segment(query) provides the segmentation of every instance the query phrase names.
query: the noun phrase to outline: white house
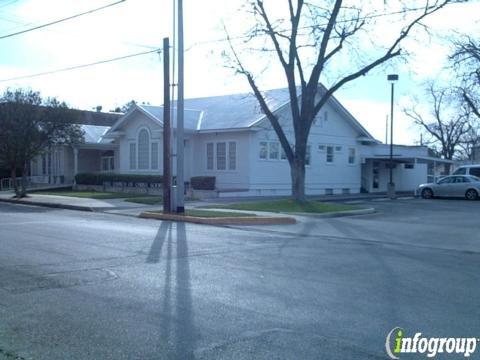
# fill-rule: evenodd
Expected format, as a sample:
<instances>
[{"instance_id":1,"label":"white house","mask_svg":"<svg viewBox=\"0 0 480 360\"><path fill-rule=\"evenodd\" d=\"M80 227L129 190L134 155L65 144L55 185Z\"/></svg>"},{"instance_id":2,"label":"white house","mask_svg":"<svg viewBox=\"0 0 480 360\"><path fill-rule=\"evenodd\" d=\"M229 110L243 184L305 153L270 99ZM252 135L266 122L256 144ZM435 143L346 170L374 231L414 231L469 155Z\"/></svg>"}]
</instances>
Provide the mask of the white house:
<instances>
[{"instance_id":1,"label":"white house","mask_svg":"<svg viewBox=\"0 0 480 360\"><path fill-rule=\"evenodd\" d=\"M252 95L241 94L185 100L185 165L184 172L186 181L195 176L215 176L218 196L289 195L291 183L289 166L276 135L264 114L260 110L256 99ZM364 192L385 192L388 180L389 147L376 140L333 96L318 115L311 130L307 152L306 193L310 195L321 194L343 194ZM72 183L76 173L103 171L127 174L161 174L163 167L163 107L136 105L127 113L114 122L112 126L102 125L82 125L85 131L85 143L72 149L65 148L53 150L61 153L56 171L66 183ZM429 156L427 147L395 146L393 176L397 189L401 191L413 190L430 176L436 175L440 164L446 161ZM269 105L279 117L292 144L294 139L290 116L289 97L287 89L276 89L265 93Z\"/></svg>"},{"instance_id":2,"label":"white house","mask_svg":"<svg viewBox=\"0 0 480 360\"><path fill-rule=\"evenodd\" d=\"M55 146L36 158L31 162L29 171L32 181L38 183L61 184L72 184L78 169L84 172L93 172L102 171L107 168L106 164L110 162L113 158L113 152L118 146L101 141L102 137L117 121L124 114L94 112L90 111L71 110L78 113L78 125L80 125L84 133L84 143L75 147L67 146ZM115 167L112 163L110 168Z\"/></svg>"}]
</instances>

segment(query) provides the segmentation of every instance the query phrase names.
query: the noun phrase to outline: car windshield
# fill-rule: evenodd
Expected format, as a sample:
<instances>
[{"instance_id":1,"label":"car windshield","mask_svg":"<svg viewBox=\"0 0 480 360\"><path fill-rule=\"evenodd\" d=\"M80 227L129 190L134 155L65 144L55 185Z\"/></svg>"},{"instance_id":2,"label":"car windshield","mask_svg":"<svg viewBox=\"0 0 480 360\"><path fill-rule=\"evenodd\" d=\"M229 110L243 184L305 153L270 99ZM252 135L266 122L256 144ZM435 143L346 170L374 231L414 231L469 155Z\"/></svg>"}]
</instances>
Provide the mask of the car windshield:
<instances>
[{"instance_id":1,"label":"car windshield","mask_svg":"<svg viewBox=\"0 0 480 360\"><path fill-rule=\"evenodd\" d=\"M440 184L444 184L453 182L452 181L452 177L445 177L439 180L438 181L437 183Z\"/></svg>"},{"instance_id":2,"label":"car windshield","mask_svg":"<svg viewBox=\"0 0 480 360\"><path fill-rule=\"evenodd\" d=\"M459 168L452 174L455 175L465 175L466 173L466 168Z\"/></svg>"}]
</instances>

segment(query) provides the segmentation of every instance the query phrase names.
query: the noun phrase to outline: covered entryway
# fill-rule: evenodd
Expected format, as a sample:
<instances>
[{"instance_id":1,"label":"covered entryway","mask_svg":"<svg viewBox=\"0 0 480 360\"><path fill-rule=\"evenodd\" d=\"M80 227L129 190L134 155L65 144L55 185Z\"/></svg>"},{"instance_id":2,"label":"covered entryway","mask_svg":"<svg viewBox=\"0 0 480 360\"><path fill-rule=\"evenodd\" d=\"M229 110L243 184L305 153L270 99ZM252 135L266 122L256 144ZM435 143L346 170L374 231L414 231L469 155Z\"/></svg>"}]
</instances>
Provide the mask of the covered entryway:
<instances>
[{"instance_id":1,"label":"covered entryway","mask_svg":"<svg viewBox=\"0 0 480 360\"><path fill-rule=\"evenodd\" d=\"M443 175L448 175L448 170L450 164L455 164L455 161L448 160L430 157L415 156L417 157L399 156L394 155L392 176L396 191L408 192L409 191L415 191L420 184L435 181L436 178ZM362 165L362 187L364 191L372 193L379 192L386 192L388 184L390 180L390 157L381 155L379 156L364 157Z\"/></svg>"},{"instance_id":2,"label":"covered entryway","mask_svg":"<svg viewBox=\"0 0 480 360\"><path fill-rule=\"evenodd\" d=\"M73 183L75 175L79 173L110 172L114 172L119 168L118 147L116 144L80 144L82 145L74 146L68 156L68 161L71 161L72 165L65 168L68 169L73 169L72 173L65 176Z\"/></svg>"}]
</instances>

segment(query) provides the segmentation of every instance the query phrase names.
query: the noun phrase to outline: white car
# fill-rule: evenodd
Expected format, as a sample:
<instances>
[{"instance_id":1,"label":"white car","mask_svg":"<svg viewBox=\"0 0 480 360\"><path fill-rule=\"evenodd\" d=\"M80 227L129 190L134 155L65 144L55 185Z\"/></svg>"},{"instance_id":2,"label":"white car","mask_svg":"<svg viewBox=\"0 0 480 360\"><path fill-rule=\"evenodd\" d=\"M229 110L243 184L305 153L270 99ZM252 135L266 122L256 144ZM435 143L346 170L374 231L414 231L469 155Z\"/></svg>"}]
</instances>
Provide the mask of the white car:
<instances>
[{"instance_id":1,"label":"white car","mask_svg":"<svg viewBox=\"0 0 480 360\"><path fill-rule=\"evenodd\" d=\"M480 191L480 178L470 175L452 175L443 177L435 183L420 184L418 191L422 198L429 199L435 197L464 197L469 200L475 200L479 197Z\"/></svg>"},{"instance_id":2,"label":"white car","mask_svg":"<svg viewBox=\"0 0 480 360\"><path fill-rule=\"evenodd\" d=\"M480 177L480 164L475 164L477 165L463 165L457 168L452 174L453 175L472 175L478 177Z\"/></svg>"}]
</instances>

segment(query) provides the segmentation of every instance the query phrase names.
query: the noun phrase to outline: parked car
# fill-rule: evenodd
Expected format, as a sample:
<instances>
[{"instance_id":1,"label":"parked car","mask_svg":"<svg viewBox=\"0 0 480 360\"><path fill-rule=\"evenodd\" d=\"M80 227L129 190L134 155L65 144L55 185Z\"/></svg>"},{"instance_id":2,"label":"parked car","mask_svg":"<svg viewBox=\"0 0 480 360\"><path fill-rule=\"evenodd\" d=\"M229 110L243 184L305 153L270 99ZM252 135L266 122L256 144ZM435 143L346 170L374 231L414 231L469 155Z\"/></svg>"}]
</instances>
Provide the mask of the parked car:
<instances>
[{"instance_id":1,"label":"parked car","mask_svg":"<svg viewBox=\"0 0 480 360\"><path fill-rule=\"evenodd\" d=\"M480 178L470 175L449 175L451 176L446 176L438 180L434 183L421 184L418 190L421 196L426 199L437 197L464 197L469 200L475 200L479 197L480 191Z\"/></svg>"},{"instance_id":2,"label":"parked car","mask_svg":"<svg viewBox=\"0 0 480 360\"><path fill-rule=\"evenodd\" d=\"M452 174L453 175L472 175L478 177L480 177L480 164L475 164L477 165L463 165L457 168Z\"/></svg>"}]
</instances>

